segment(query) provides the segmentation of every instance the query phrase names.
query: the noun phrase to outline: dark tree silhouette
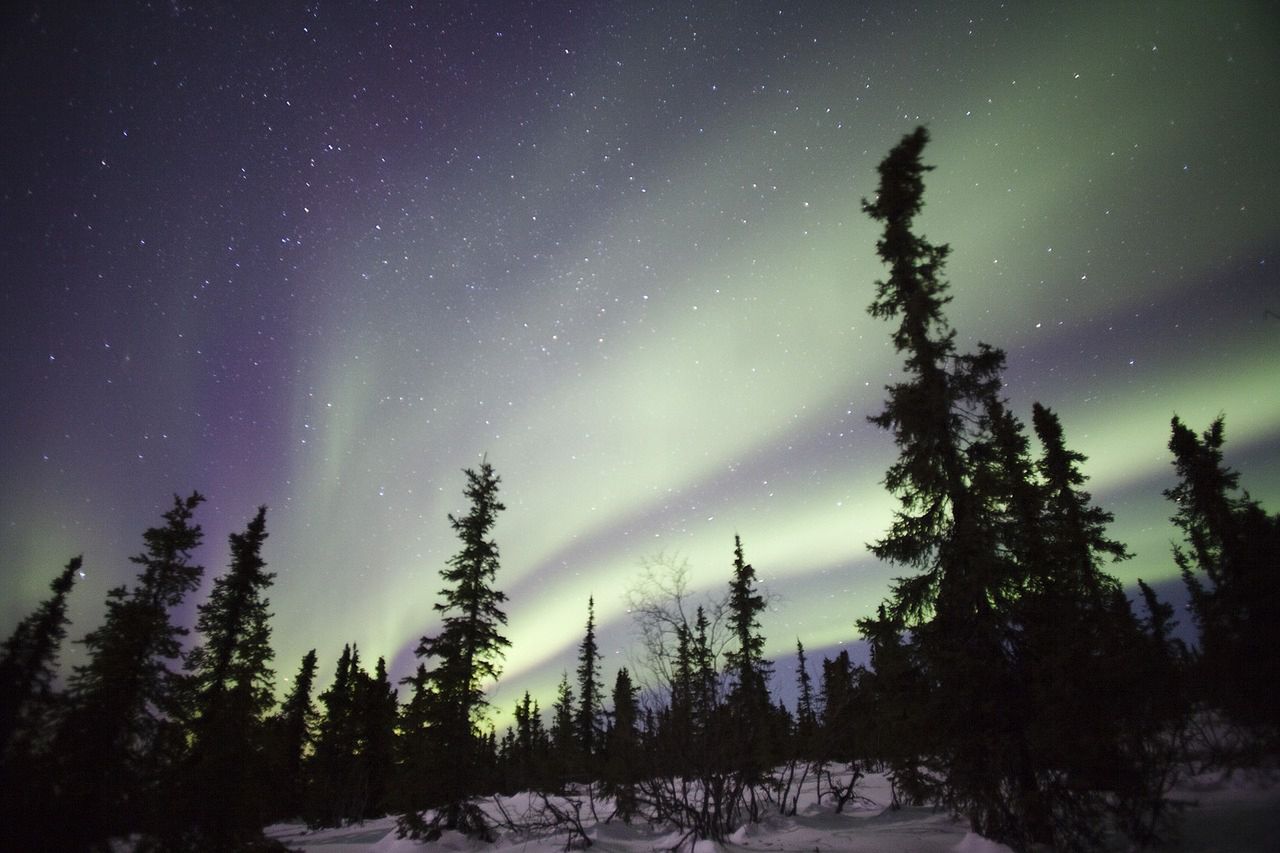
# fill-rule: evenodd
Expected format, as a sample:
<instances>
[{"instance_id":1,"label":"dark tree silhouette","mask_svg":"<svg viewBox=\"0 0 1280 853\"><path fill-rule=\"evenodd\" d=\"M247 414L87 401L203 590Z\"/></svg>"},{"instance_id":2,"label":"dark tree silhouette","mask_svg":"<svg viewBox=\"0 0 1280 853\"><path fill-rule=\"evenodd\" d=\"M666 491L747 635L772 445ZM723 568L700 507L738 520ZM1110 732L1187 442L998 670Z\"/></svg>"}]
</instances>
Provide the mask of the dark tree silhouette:
<instances>
[{"instance_id":1,"label":"dark tree silhouette","mask_svg":"<svg viewBox=\"0 0 1280 853\"><path fill-rule=\"evenodd\" d=\"M486 704L483 693L485 683L498 677L503 651L510 643L499 631L507 619L501 607L507 596L494 587L499 561L498 547L490 537L498 513L505 508L497 498L500 479L486 460L477 472L467 468L465 496L471 501L471 510L462 518L448 517L463 546L440 574L447 584L435 609L444 616L440 634L422 639L416 655L434 662L421 689L431 691L426 729L413 733L425 765L438 773L439 794L414 803L400 821L401 831L415 838L433 837L440 827L465 830L487 838L489 832L481 812L466 801L484 791L492 749L486 750L478 726ZM419 813L426 808L440 809L429 826Z\"/></svg>"},{"instance_id":2,"label":"dark tree silhouette","mask_svg":"<svg viewBox=\"0 0 1280 853\"><path fill-rule=\"evenodd\" d=\"M702 761L713 765L718 762L717 745L709 735L716 723L721 701L715 654L710 641L710 621L704 607L700 606L696 609L693 629L689 637L689 665L687 685L693 736L697 738Z\"/></svg>"},{"instance_id":3,"label":"dark tree silhouette","mask_svg":"<svg viewBox=\"0 0 1280 853\"><path fill-rule=\"evenodd\" d=\"M762 782L776 760L780 732L774 724L777 718L769 696L768 681L773 667L764 655L765 639L760 632L759 616L766 608L764 597L757 590L755 570L744 558L740 536L735 535L733 573L729 586L728 611L728 627L733 641L725 653L725 670L731 680L724 706L729 722L729 764L743 775L741 781L747 787L749 794L748 818L756 823L761 815L753 794L754 786Z\"/></svg>"},{"instance_id":4,"label":"dark tree silhouette","mask_svg":"<svg viewBox=\"0 0 1280 853\"><path fill-rule=\"evenodd\" d=\"M562 790L576 771L580 763L578 742L575 724L575 697L567 672L564 672L557 688L557 695L552 707L552 721L550 731L550 740L553 756L553 765L551 769L555 789Z\"/></svg>"},{"instance_id":5,"label":"dark tree silhouette","mask_svg":"<svg viewBox=\"0 0 1280 853\"><path fill-rule=\"evenodd\" d=\"M1201 637L1194 668L1195 683L1201 701L1223 712L1228 720L1247 730L1250 751L1269 751L1280 747L1280 698L1273 686L1280 681L1280 569L1280 515L1269 515L1258 502L1239 490L1239 474L1224 464L1225 426L1221 416L1199 437L1175 415L1169 444L1179 482L1164 493L1178 508L1172 519L1185 539L1173 552L1190 595L1192 615Z\"/></svg>"},{"instance_id":6,"label":"dark tree silhouette","mask_svg":"<svg viewBox=\"0 0 1280 853\"><path fill-rule=\"evenodd\" d=\"M527 690L520 701L516 703L513 714L515 723L514 729L510 729L505 755L507 769L505 789L509 794L525 790L545 790L547 785L552 783L552 773L549 769L550 744L547 733L543 726L539 706Z\"/></svg>"},{"instance_id":7,"label":"dark tree silhouette","mask_svg":"<svg viewBox=\"0 0 1280 853\"><path fill-rule=\"evenodd\" d=\"M44 755L56 706L52 686L59 646L64 638L69 621L66 616L67 598L83 563L80 557L72 558L50 585L53 594L19 624L0 650L0 847L7 849L34 849L39 839L30 836L46 813L53 797L52 782L45 770L53 761Z\"/></svg>"},{"instance_id":8,"label":"dark tree silhouette","mask_svg":"<svg viewBox=\"0 0 1280 853\"><path fill-rule=\"evenodd\" d=\"M858 628L868 643L872 670L863 677L867 703L874 712L858 718L852 698L851 668L844 651L845 662L833 675L850 673L848 686L838 680L836 693L832 694L825 663L823 673L823 722L824 740L828 749L837 749L836 755L848 761L855 751L842 735L854 727L861 729L867 742L867 756L882 764L891 783L892 805L897 808L901 797L913 802L927 798L932 790L923 773L919 757L935 749L939 736L928 720L931 704L929 685L924 673L918 648L906 636L903 621L882 604L878 607L876 616L857 620ZM833 708L832 695L839 699Z\"/></svg>"},{"instance_id":9,"label":"dark tree silhouette","mask_svg":"<svg viewBox=\"0 0 1280 853\"><path fill-rule=\"evenodd\" d=\"M108 591L105 622L82 639L90 660L73 671L68 683L68 706L58 728L53 747L60 784L56 808L78 816L74 822L63 821L50 830L65 835L53 845L69 850L105 842L109 837L155 828L158 808L168 800L156 787L164 776L162 770L177 754L182 740L175 720L181 675L170 666L177 663L186 629L171 623L169 615L199 584L204 568L191 562L191 553L201 543L201 527L192 523L193 512L205 498L195 492L186 498L174 497L173 505L163 516L165 524L144 532L145 551L130 560L140 567L137 585L131 589L121 586Z\"/></svg>"},{"instance_id":10,"label":"dark tree silhouette","mask_svg":"<svg viewBox=\"0 0 1280 853\"><path fill-rule=\"evenodd\" d=\"M796 741L799 757L812 758L812 751L815 747L814 740L817 733L817 724L812 677L808 670L805 651L802 642L797 638L796 646L797 652L796 673L797 695L797 703L795 719Z\"/></svg>"},{"instance_id":11,"label":"dark tree silhouette","mask_svg":"<svg viewBox=\"0 0 1280 853\"><path fill-rule=\"evenodd\" d=\"M760 634L759 616L764 612L766 605L763 596L757 590L755 569L744 559L740 537L735 535L734 563L728 602L728 625L734 644L725 653L725 667L732 680L728 697L731 706L758 711L761 705L769 705L767 682L773 668L764 655L765 638Z\"/></svg>"},{"instance_id":12,"label":"dark tree silhouette","mask_svg":"<svg viewBox=\"0 0 1280 853\"><path fill-rule=\"evenodd\" d=\"M641 771L641 750L637 696L637 690L626 667L621 667L616 675L611 697L613 718L608 734L602 780L605 792L614 797L616 815L625 823L629 823L637 808L635 786Z\"/></svg>"},{"instance_id":13,"label":"dark tree silhouette","mask_svg":"<svg viewBox=\"0 0 1280 853\"><path fill-rule=\"evenodd\" d=\"M1177 742L1177 717L1157 712L1152 697L1173 692L1173 686L1159 678L1158 654L1146 639L1119 582L1101 569L1104 562L1128 559L1128 550L1106 534L1113 515L1092 503L1081 468L1086 457L1067 448L1061 422L1051 410L1037 403L1033 407L1033 424L1043 450L1037 464L1044 507L1038 525L1029 521L1021 526L1038 541L1034 548L1040 559L1027 567L1026 589L1015 607L1020 694L1027 707L1023 726L1026 752L1019 794L1025 836L1066 849L1093 849L1104 842L1107 814L1115 816L1122 829L1139 843L1150 843L1165 816L1165 794L1175 756L1168 747Z\"/></svg>"},{"instance_id":14,"label":"dark tree silhouette","mask_svg":"<svg viewBox=\"0 0 1280 853\"><path fill-rule=\"evenodd\" d=\"M344 644L332 684L320 694L319 701L324 710L316 735L314 756L311 762L311 786L307 797L306 820L313 827L336 826L362 819L365 799L364 784L360 764L362 724L361 716L362 678L358 647Z\"/></svg>"},{"instance_id":15,"label":"dark tree silhouette","mask_svg":"<svg viewBox=\"0 0 1280 853\"><path fill-rule=\"evenodd\" d=\"M81 569L82 557L78 556L71 559L50 585L53 595L19 623L0 649L0 775L8 763L11 752L28 750L41 736L53 697L52 682L56 670L58 651L69 623L66 613L68 596Z\"/></svg>"},{"instance_id":16,"label":"dark tree silhouette","mask_svg":"<svg viewBox=\"0 0 1280 853\"><path fill-rule=\"evenodd\" d=\"M266 770L265 715L274 704L269 600L264 596L275 576L267 570L260 551L267 537L265 521L266 507L261 507L243 533L230 534L231 563L228 572L216 579L208 601L198 607L197 629L204 639L185 657L189 676L185 685L192 708L190 755L186 758L177 787L182 792L183 830L196 830L206 845L227 849L260 838L266 815L265 801L268 792L260 785Z\"/></svg>"},{"instance_id":17,"label":"dark tree silhouette","mask_svg":"<svg viewBox=\"0 0 1280 853\"><path fill-rule=\"evenodd\" d=\"M271 745L273 801L273 816L277 819L295 819L302 815L307 787L306 760L314 741L318 723L318 715L312 696L317 666L316 650L312 649L304 655L292 687L283 700L280 711L271 721Z\"/></svg>"},{"instance_id":18,"label":"dark tree silhouette","mask_svg":"<svg viewBox=\"0 0 1280 853\"><path fill-rule=\"evenodd\" d=\"M600 733L603 686L600 680L600 657L595 636L594 601L593 595L588 602L588 616L584 636L579 648L577 675L578 691L578 707L575 719L578 746L584 765L583 769L589 777L594 769L593 758L597 750Z\"/></svg>"},{"instance_id":19,"label":"dark tree silhouette","mask_svg":"<svg viewBox=\"0 0 1280 853\"><path fill-rule=\"evenodd\" d=\"M376 818L387 814L392 805L395 762L395 730L399 713L399 706L396 693L388 677L385 659L379 656L373 675L362 677L357 699L361 746L359 775L364 783L364 801L360 810L360 818Z\"/></svg>"},{"instance_id":20,"label":"dark tree silhouette","mask_svg":"<svg viewBox=\"0 0 1280 853\"><path fill-rule=\"evenodd\" d=\"M977 356L959 356L942 309L949 299L942 271L950 248L933 244L911 230L922 205L924 166L919 158L929 136L922 126L902 140L879 166L880 186L874 201L864 203L864 211L885 225L877 250L891 274L877 284L877 297L868 310L874 317L899 321L891 339L905 358L905 380L889 387L885 410L871 421L893 432L900 456L886 473L885 484L901 502L889 532L871 548L879 558L918 569L920 574L894 582L891 615L910 629L937 687L926 713L934 719L940 748L932 754L939 783L930 795L969 818L976 831L998 840L1010 836L1005 795L1004 745L1015 736L1004 705L990 698L1006 692L1007 665L999 607L1009 578L981 509L981 496L971 491L971 465L965 451L976 438L970 427L997 391L1004 353L982 345Z\"/></svg>"},{"instance_id":21,"label":"dark tree silhouette","mask_svg":"<svg viewBox=\"0 0 1280 853\"><path fill-rule=\"evenodd\" d=\"M1148 647L1118 583L1099 568L1103 558L1124 558L1125 548L1104 534L1112 516L1092 504L1079 469L1083 457L1066 448L1057 416L1037 404L1033 419L1045 453L1038 465L1030 462L1023 428L999 396L1004 354L982 343L973 355L958 354L943 309L949 299L942 271L949 248L931 243L911 230L922 205L924 167L919 158L929 135L921 127L903 139L880 165L880 192L863 209L885 227L876 249L890 270L869 310L872 316L899 321L891 339L905 358L905 379L889 387L885 410L871 421L893 432L900 454L884 480L900 504L888 533L871 548L878 557L919 571L895 582L888 606L858 624L870 643L875 672L864 687L875 699L874 748L887 763L896 789L911 799L930 799L968 817L976 832L1019 848L1042 843L1065 849L1090 849L1107 833L1106 818L1139 843L1148 843L1163 809L1170 762L1156 745L1169 741L1167 725L1143 700L1151 686L1133 652Z\"/></svg>"}]
</instances>

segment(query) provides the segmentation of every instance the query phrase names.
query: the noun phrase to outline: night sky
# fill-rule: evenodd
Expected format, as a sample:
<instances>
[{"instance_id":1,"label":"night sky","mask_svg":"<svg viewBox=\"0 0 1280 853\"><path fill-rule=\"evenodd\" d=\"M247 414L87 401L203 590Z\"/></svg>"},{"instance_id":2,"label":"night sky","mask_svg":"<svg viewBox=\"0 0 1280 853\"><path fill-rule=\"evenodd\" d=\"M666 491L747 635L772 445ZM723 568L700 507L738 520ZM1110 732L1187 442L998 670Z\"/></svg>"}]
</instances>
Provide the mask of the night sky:
<instances>
[{"instance_id":1,"label":"night sky","mask_svg":"<svg viewBox=\"0 0 1280 853\"><path fill-rule=\"evenodd\" d=\"M135 576L128 558L177 492L203 491L205 588L227 565L226 537L267 504L277 676L286 684L306 649L318 648L323 683L346 641L407 675L418 638L434 631L438 571L458 546L445 516L465 510L462 470L487 456L503 480L498 528L511 643L496 701L503 710L526 688L549 706L561 670L571 667L594 593L608 681L634 645L624 594L645 559L687 559L697 592L727 589L735 531L776 603L764 625L771 654L856 641L853 623L882 601L895 570L867 554L894 506L879 482L896 455L890 436L867 424L902 367L884 324L865 314L879 276L875 225L858 206L876 188L875 164L920 122L932 133L923 233L952 245L950 317L964 351L985 340L1008 351L1007 395L1025 422L1036 399L1060 412L1069 445L1089 456L1090 488L1136 556L1113 570L1125 581L1173 579L1168 422L1175 411L1198 431L1225 412L1229 459L1254 497L1280 510L1280 118L1280 18L1273 3L847 3L345 3L194 3L26 4L3 25L0 222L0 634L7 636L70 556L84 552L86 576L73 591L73 639L100 621L106 590Z\"/></svg>"}]
</instances>

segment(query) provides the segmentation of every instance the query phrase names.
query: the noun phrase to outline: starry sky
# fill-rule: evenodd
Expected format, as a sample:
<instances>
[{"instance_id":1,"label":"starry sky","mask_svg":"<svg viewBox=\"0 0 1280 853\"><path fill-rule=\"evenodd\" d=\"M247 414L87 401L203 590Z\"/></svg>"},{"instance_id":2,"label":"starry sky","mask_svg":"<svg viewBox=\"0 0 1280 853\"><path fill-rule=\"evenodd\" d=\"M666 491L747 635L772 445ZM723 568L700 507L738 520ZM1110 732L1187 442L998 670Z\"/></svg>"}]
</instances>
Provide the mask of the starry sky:
<instances>
[{"instance_id":1,"label":"starry sky","mask_svg":"<svg viewBox=\"0 0 1280 853\"><path fill-rule=\"evenodd\" d=\"M505 708L526 688L549 705L561 670L571 669L593 594L607 677L635 656L625 594L645 562L687 561L694 594L725 590L736 532L774 601L764 625L771 654L790 655L797 637L816 652L856 640L853 621L875 609L897 571L868 555L894 507L879 482L895 455L890 437L867 423L901 369L885 324L866 316L877 276L876 227L859 209L886 151L920 122L932 131L923 233L952 245L950 317L963 350L985 340L1008 351L1007 396L1025 421L1036 399L1060 412L1070 445L1089 456L1090 488L1136 556L1114 570L1123 579L1171 580L1168 421L1175 411L1197 430L1226 413L1229 457L1254 497L1280 508L1280 165L1279 16L1273 3L715 2L656 3L169 3L22 3L3 28L0 148L0 633L8 634L71 555L84 553L86 575L73 592L74 639L100 621L106 590L135 576L129 559L176 492L202 491L206 585L227 566L226 537L267 504L277 674L286 683L306 649L318 648L323 682L346 641L407 675L418 638L435 630L439 569L457 548L446 514L465 511L462 470L487 457L502 478L503 513L496 528L512 645L494 701Z\"/></svg>"}]
</instances>

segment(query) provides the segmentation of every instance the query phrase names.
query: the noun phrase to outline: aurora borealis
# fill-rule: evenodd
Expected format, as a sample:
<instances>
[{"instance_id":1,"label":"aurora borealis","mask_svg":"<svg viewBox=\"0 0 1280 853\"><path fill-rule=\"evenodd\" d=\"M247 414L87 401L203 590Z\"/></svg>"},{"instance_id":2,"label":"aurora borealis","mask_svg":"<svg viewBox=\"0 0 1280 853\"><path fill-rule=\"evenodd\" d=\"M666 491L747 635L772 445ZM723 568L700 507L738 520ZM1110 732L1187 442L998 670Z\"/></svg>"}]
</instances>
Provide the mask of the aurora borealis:
<instances>
[{"instance_id":1,"label":"aurora borealis","mask_svg":"<svg viewBox=\"0 0 1280 853\"><path fill-rule=\"evenodd\" d=\"M634 644L624 594L645 558L687 558L698 590L720 591L728 582L734 532L776 601L764 631L776 655L846 643L902 570L878 564L864 546L885 530L893 504L879 482L895 455L890 437L867 423L900 365L885 325L866 316L877 277L876 229L858 203L875 189L875 166L902 134L925 122L932 132L923 231L952 246L950 318L963 351L983 340L1008 351L1007 394L1024 421L1036 399L1060 413L1069 445L1089 456L1090 489L1136 557L1113 568L1124 581L1171 579L1168 423L1174 411L1198 431L1225 412L1228 461L1268 509L1280 507L1280 164L1279 16L1271 3L898 4L893 2L604 4L171 4L68 11L73 4L30 4L5 33L0 382L6 401L0 450L0 634L37 604L60 565L83 552L86 575L72 594L73 639L97 623L107 588L133 579L130 557L175 492L203 491L205 589L227 564L226 538L267 503L277 676L284 682L308 648L318 648L322 682L345 642L407 674L419 636L434 631L438 571L457 546L445 515L462 509L463 470L487 454L504 483L497 531L512 646L494 702L503 710L526 688L546 704L576 651L593 594L608 678Z\"/></svg>"}]
</instances>

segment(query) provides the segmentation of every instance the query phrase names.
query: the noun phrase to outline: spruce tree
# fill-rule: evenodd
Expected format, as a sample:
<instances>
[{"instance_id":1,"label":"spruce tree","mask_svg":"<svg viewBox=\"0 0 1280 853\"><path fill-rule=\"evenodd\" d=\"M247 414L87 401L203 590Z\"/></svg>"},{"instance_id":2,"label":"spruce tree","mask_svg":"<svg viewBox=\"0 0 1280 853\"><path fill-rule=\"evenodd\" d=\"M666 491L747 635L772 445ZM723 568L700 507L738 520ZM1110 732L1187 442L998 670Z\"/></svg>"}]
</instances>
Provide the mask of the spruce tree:
<instances>
[{"instance_id":1,"label":"spruce tree","mask_svg":"<svg viewBox=\"0 0 1280 853\"><path fill-rule=\"evenodd\" d=\"M719 682L717 677L716 656L710 641L710 621L703 606L697 606L695 620L689 647L690 663L689 680L691 712L694 729L699 739L705 741L715 722L716 714L720 706Z\"/></svg>"},{"instance_id":2,"label":"spruce tree","mask_svg":"<svg viewBox=\"0 0 1280 853\"><path fill-rule=\"evenodd\" d=\"M729 702L737 707L758 712L761 706L768 704L768 679L771 673L771 665L764 656L765 639L760 633L759 617L765 610L765 598L757 591L755 570L744 558L740 537L735 534L734 563L728 603L730 632L736 642L725 654L725 666L733 681L729 694Z\"/></svg>"},{"instance_id":3,"label":"spruce tree","mask_svg":"<svg viewBox=\"0 0 1280 853\"><path fill-rule=\"evenodd\" d=\"M52 760L44 754L57 708L52 686L58 651L69 623L66 614L67 598L81 567L81 557L74 557L50 585L53 595L20 623L0 650L0 849L36 849L40 838L32 837L49 813L55 781L47 772Z\"/></svg>"},{"instance_id":4,"label":"spruce tree","mask_svg":"<svg viewBox=\"0 0 1280 853\"><path fill-rule=\"evenodd\" d=\"M436 801L440 795L432 772L435 759L432 739L431 722L439 716L434 708L437 698L425 664L420 662L413 675L403 678L400 683L409 687L408 701L401 707L399 719L399 735L396 740L397 788L397 809L411 808L413 804Z\"/></svg>"},{"instance_id":5,"label":"spruce tree","mask_svg":"<svg viewBox=\"0 0 1280 853\"><path fill-rule=\"evenodd\" d=\"M874 718L879 709L866 669L852 664L847 650L843 650L833 659L824 659L822 663L820 689L820 729L811 756L819 776L819 794L830 798L839 813L855 798L858 785L870 765L886 770L892 786L891 808L899 806L898 794L902 781L901 770L886 760L894 755L878 750L872 738L876 730ZM843 766L843 772L833 772L825 766L829 763ZM825 777L826 794L821 793Z\"/></svg>"},{"instance_id":6,"label":"spruce tree","mask_svg":"<svg viewBox=\"0 0 1280 853\"><path fill-rule=\"evenodd\" d=\"M509 730L511 734L507 758L508 766L508 789L510 793L528 790L542 790L551 778L547 765L549 745L546 732L543 727L539 705L526 690L521 700L516 703L513 714L515 722L515 730Z\"/></svg>"},{"instance_id":7,"label":"spruce tree","mask_svg":"<svg viewBox=\"0 0 1280 853\"><path fill-rule=\"evenodd\" d=\"M869 310L876 317L899 320L892 339L905 358L905 380L889 386L886 407L872 422L893 431L900 454L884 480L900 504L888 534L871 548L878 557L919 571L895 582L888 606L858 624L870 643L875 672L865 686L876 701L874 749L887 759L896 791L938 802L967 817L979 834L1020 847L1041 843L1078 850L1098 843L1107 810L1135 841L1148 841L1139 825L1162 810L1161 770L1142 757L1154 736L1135 723L1134 667L1122 653L1140 632L1118 583L1099 568L1104 557L1122 558L1126 550L1104 533L1111 518L1080 489L1082 456L1067 449L1056 417L1040 405L1034 409L1035 426L1045 452L1038 465L1029 460L1026 435L999 395L1004 353L980 343L975 354L959 354L942 310L949 298L942 272L949 249L915 234L912 221L922 208L924 128L904 138L881 164L879 193L863 210L885 226L877 251L890 270ZM1100 690L1107 699L1089 702Z\"/></svg>"},{"instance_id":8,"label":"spruce tree","mask_svg":"<svg viewBox=\"0 0 1280 853\"><path fill-rule=\"evenodd\" d=\"M1100 559L1123 560L1131 556L1123 544L1107 537L1106 528L1113 520L1112 514L1093 504L1090 494L1080 488L1086 480L1079 467L1087 460L1083 455L1067 448L1062 427L1056 413L1036 402L1033 406L1033 423L1044 452L1038 467L1046 488L1046 531L1052 552L1048 558L1065 570L1065 582L1074 585L1092 605L1108 597L1116 587L1116 580L1100 570Z\"/></svg>"},{"instance_id":9,"label":"spruce tree","mask_svg":"<svg viewBox=\"0 0 1280 853\"><path fill-rule=\"evenodd\" d=\"M261 837L267 791L260 786L266 769L265 715L274 704L269 602L264 595L274 579L260 552L267 537L264 506L260 508L243 533L230 535L231 564L228 572L216 579L208 601L198 607L197 628L204 640L185 656L189 676L185 686L193 706L191 750L181 774L179 788L185 789L184 808L190 822L209 846L229 848Z\"/></svg>"},{"instance_id":10,"label":"spruce tree","mask_svg":"<svg viewBox=\"0 0 1280 853\"><path fill-rule=\"evenodd\" d=\"M848 763L854 759L850 747L852 731L861 723L853 716L853 668L847 650L842 650L835 658L822 660L819 688L819 702L821 709L822 741L823 749L821 759Z\"/></svg>"},{"instance_id":11,"label":"spruce tree","mask_svg":"<svg viewBox=\"0 0 1280 853\"><path fill-rule=\"evenodd\" d=\"M358 648L348 644L344 648L337 664L333 683L318 696L324 712L319 723L311 766L311 788L307 798L306 818L309 825L316 827L339 826L362 818L364 795L359 759L361 750L361 730L359 712L362 683Z\"/></svg>"},{"instance_id":12,"label":"spruce tree","mask_svg":"<svg viewBox=\"0 0 1280 853\"><path fill-rule=\"evenodd\" d=\"M759 615L765 610L765 599L757 591L755 570L744 558L740 537L735 535L733 574L729 589L728 610L728 626L735 643L725 654L725 668L731 680L725 705L732 723L731 730L734 742L731 751L733 767L744 774L744 780L749 786L758 783L778 756L772 754L771 722L774 716L768 690L771 666L764 656L765 639L760 633ZM753 812L752 820L759 816Z\"/></svg>"},{"instance_id":13,"label":"spruce tree","mask_svg":"<svg viewBox=\"0 0 1280 853\"><path fill-rule=\"evenodd\" d=\"M797 652L796 675L797 692L796 725L796 738L801 758L813 758L812 751L815 745L814 740L817 734L817 717L815 709L812 677L808 670L804 646L798 637L796 646Z\"/></svg>"},{"instance_id":14,"label":"spruce tree","mask_svg":"<svg viewBox=\"0 0 1280 853\"><path fill-rule=\"evenodd\" d=\"M1280 698L1271 686L1280 681L1280 660L1274 651L1280 646L1280 515L1271 515L1239 487L1239 474L1224 464L1225 425L1221 416L1199 437L1174 416L1169 444L1179 483L1164 493L1178 508L1172 519L1185 539L1173 552L1190 596L1192 616L1201 636L1194 671L1200 700L1224 713L1229 721L1249 731L1254 749L1273 750L1280 744Z\"/></svg>"},{"instance_id":15,"label":"spruce tree","mask_svg":"<svg viewBox=\"0 0 1280 853\"><path fill-rule=\"evenodd\" d=\"M552 718L550 737L554 761L552 772L554 787L558 790L563 790L575 773L580 763L575 714L576 703L574 693L569 680L568 673L564 672L558 685L556 698L552 708Z\"/></svg>"},{"instance_id":16,"label":"spruce tree","mask_svg":"<svg viewBox=\"0 0 1280 853\"><path fill-rule=\"evenodd\" d=\"M930 686L919 658L920 649L906 637L904 622L883 604L878 607L876 616L859 619L857 624L869 647L871 670L862 677L869 713L856 715L852 698L852 683L842 676L853 671L843 650L844 663L830 675L842 677L834 683L838 702L833 709L826 665L823 671L823 711L824 741L840 755L852 755L843 734L859 727L866 745L865 755L883 766L892 786L892 803L897 808L901 796L911 803L930 796L932 786L919 761L919 756L936 753L941 748L939 731L931 724L932 702Z\"/></svg>"},{"instance_id":17,"label":"spruce tree","mask_svg":"<svg viewBox=\"0 0 1280 853\"><path fill-rule=\"evenodd\" d=\"M361 775L365 782L365 796L360 818L376 818L387 814L391 806L393 777L395 762L395 731L399 710L396 692L388 677L385 659L379 656L373 675L362 680L358 710L359 724L361 728Z\"/></svg>"},{"instance_id":18,"label":"spruce tree","mask_svg":"<svg viewBox=\"0 0 1280 853\"><path fill-rule=\"evenodd\" d=\"M415 803L401 821L401 829L416 838L433 836L440 826L488 835L488 827L478 810L466 802L485 788L489 757L478 726L486 706L483 693L485 683L498 678L503 651L510 643L499 631L507 620L501 606L507 596L494 587L499 561L498 545L490 538L497 514L505 508L498 498L499 479L488 462L483 461L478 472L467 468L465 496L472 502L470 511L460 518L448 517L463 546L440 574L447 583L435 608L444 618L440 634L423 638L415 653L435 664L426 671L435 699L428 706L431 744L420 744L434 759L441 786L439 799ZM441 809L435 826L427 826L416 813L431 806Z\"/></svg>"},{"instance_id":19,"label":"spruce tree","mask_svg":"<svg viewBox=\"0 0 1280 853\"><path fill-rule=\"evenodd\" d=\"M315 737L319 717L312 696L317 666L316 649L311 649L304 655L291 689L284 699L279 712L272 721L271 730L274 800L274 817L278 819L296 819L302 814L307 786L305 771L307 758Z\"/></svg>"},{"instance_id":20,"label":"spruce tree","mask_svg":"<svg viewBox=\"0 0 1280 853\"><path fill-rule=\"evenodd\" d=\"M626 667L621 667L616 675L611 696L613 721L608 733L603 779L605 793L614 797L616 815L625 823L629 823L637 808L635 784L640 777L641 749L636 688Z\"/></svg>"},{"instance_id":21,"label":"spruce tree","mask_svg":"<svg viewBox=\"0 0 1280 853\"><path fill-rule=\"evenodd\" d=\"M712 775L725 769L725 764L737 745L720 736L724 729L723 709L716 657L710 643L710 623L704 607L698 606L692 631L685 629L688 636L687 707L676 731L682 739L678 747L680 772L699 777L704 787Z\"/></svg>"},{"instance_id":22,"label":"spruce tree","mask_svg":"<svg viewBox=\"0 0 1280 853\"><path fill-rule=\"evenodd\" d=\"M593 595L588 601L588 617L584 636L579 648L577 675L579 705L575 719L578 747L585 766L581 768L590 776L592 769L592 759L598 748L603 687L600 681L600 657L595 636L594 601Z\"/></svg>"},{"instance_id":23,"label":"spruce tree","mask_svg":"<svg viewBox=\"0 0 1280 853\"><path fill-rule=\"evenodd\" d=\"M69 850L103 842L110 837L154 828L159 808L169 800L157 787L168 763L178 757L181 738L176 720L181 676L176 667L187 630L170 622L170 615L199 584L203 569L190 558L202 539L201 527L192 523L194 511L205 499L197 492L184 499L175 495L172 507L163 514L165 525L144 531L144 550L130 560L141 568L134 588L120 586L108 591L106 620L83 639L89 661L75 668L68 682L68 708L59 725L53 748L61 782L56 808L77 814L76 820L56 826L62 837L55 844Z\"/></svg>"},{"instance_id":24,"label":"spruce tree","mask_svg":"<svg viewBox=\"0 0 1280 853\"><path fill-rule=\"evenodd\" d=\"M1008 835L1005 797L1009 742L1017 736L1004 704L991 698L1008 692L1008 669L1000 604L1009 566L1000 554L991 520L981 513L982 496L971 491L972 465L966 453L971 442L985 439L970 428L997 392L1004 353L982 345L976 355L959 355L942 309L949 299L942 273L949 250L913 233L913 222L923 205L923 174L930 169L919 158L929 136L922 126L902 140L879 166L880 184L875 201L863 203L864 211L885 225L877 251L890 270L869 310L873 317L899 321L891 340L905 357L904 380L889 387L885 409L871 421L893 432L900 456L886 473L885 485L900 501L890 531L871 548L878 558L917 569L920 574L894 582L891 615L910 630L935 687L929 709L944 748L930 757L940 783L930 795L970 819L975 830L998 840Z\"/></svg>"},{"instance_id":25,"label":"spruce tree","mask_svg":"<svg viewBox=\"0 0 1280 853\"><path fill-rule=\"evenodd\" d=\"M7 781L3 774L13 751L25 751L43 734L53 697L52 683L56 670L58 650L65 637L69 620L66 615L68 596L81 569L82 557L78 556L71 559L50 585L53 595L19 623L0 649L0 778Z\"/></svg>"},{"instance_id":26,"label":"spruce tree","mask_svg":"<svg viewBox=\"0 0 1280 853\"><path fill-rule=\"evenodd\" d=\"M1126 547L1106 535L1113 516L1093 503L1084 486L1084 456L1067 448L1061 423L1054 412L1037 403L1033 407L1033 424L1043 452L1036 466L1042 483L1043 513L1035 530L1044 561L1029 566L1028 590L1018 605L1020 682L1024 685L1026 770L1019 789L1025 836L1066 849L1089 849L1102 843L1106 814L1156 815L1162 808L1164 790L1152 789L1151 781L1168 768L1153 770L1148 759L1153 741L1169 739L1171 732L1144 710L1147 692L1155 687L1150 678L1154 662L1119 582L1102 570L1103 561L1129 558Z\"/></svg>"}]
</instances>

